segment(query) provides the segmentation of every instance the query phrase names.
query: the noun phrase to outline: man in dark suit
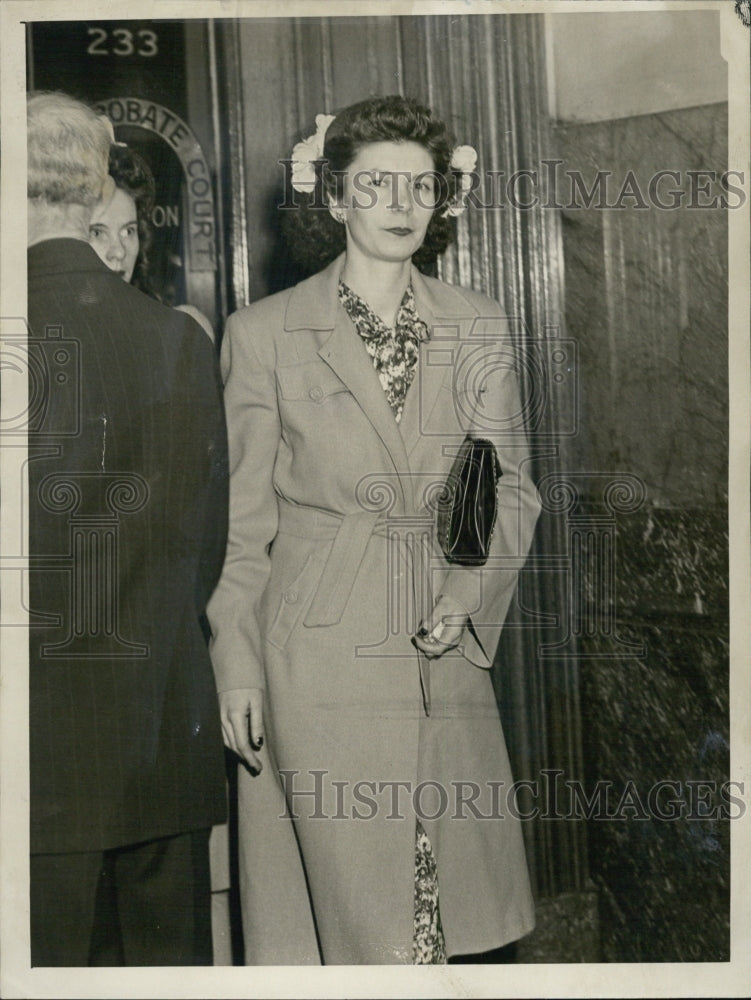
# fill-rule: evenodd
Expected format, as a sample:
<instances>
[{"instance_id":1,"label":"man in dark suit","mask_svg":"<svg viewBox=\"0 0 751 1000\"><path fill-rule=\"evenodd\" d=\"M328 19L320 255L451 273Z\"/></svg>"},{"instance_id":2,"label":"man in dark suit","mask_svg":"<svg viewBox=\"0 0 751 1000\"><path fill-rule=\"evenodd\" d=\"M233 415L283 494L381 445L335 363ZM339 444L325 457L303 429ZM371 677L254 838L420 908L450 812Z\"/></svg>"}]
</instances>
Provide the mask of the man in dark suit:
<instances>
[{"instance_id":1,"label":"man in dark suit","mask_svg":"<svg viewBox=\"0 0 751 1000\"><path fill-rule=\"evenodd\" d=\"M28 272L29 360L29 434L28 487L30 574L31 931L32 965L156 965L211 964L208 835L225 814L224 761L215 687L199 617L221 570L226 534L226 436L220 386L212 344L191 318L149 299L105 266L88 243L89 214L108 184L107 159L113 127L92 110L63 94L38 94L28 100L29 237Z\"/></svg>"}]
</instances>

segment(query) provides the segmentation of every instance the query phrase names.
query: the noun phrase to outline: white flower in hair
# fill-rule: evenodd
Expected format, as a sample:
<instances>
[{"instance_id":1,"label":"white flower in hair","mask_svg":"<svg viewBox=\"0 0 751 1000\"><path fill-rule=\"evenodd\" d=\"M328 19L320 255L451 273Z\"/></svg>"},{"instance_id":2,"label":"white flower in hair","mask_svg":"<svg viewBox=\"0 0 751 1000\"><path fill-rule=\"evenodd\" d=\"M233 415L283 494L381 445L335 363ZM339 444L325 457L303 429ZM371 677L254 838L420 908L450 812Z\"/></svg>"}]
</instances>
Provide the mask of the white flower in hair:
<instances>
[{"instance_id":1,"label":"white flower in hair","mask_svg":"<svg viewBox=\"0 0 751 1000\"><path fill-rule=\"evenodd\" d=\"M477 162L477 153L475 149L468 145L460 145L453 150L450 161L450 167L454 170L466 174L473 172L475 170Z\"/></svg>"},{"instance_id":2,"label":"white flower in hair","mask_svg":"<svg viewBox=\"0 0 751 1000\"><path fill-rule=\"evenodd\" d=\"M450 217L456 217L462 214L466 208L466 195L472 190L472 174L475 170L477 162L477 151L471 146L467 145L455 146L450 159L450 168L460 174L459 181L459 189L456 196L445 210L444 215Z\"/></svg>"},{"instance_id":3,"label":"white flower in hair","mask_svg":"<svg viewBox=\"0 0 751 1000\"><path fill-rule=\"evenodd\" d=\"M292 163L292 186L296 191L312 193L314 189L316 180L314 163L323 156L324 142L327 129L336 117L332 115L320 114L316 116L316 132L294 146L291 157Z\"/></svg>"}]
</instances>

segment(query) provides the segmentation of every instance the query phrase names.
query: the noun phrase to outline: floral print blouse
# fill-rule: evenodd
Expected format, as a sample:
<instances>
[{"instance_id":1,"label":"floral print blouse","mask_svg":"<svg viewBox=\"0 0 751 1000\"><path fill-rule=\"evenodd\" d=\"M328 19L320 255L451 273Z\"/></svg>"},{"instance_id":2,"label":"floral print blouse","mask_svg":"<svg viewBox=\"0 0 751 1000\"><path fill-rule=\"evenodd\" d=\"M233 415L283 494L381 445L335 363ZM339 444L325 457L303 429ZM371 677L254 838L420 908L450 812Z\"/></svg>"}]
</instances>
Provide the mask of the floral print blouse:
<instances>
[{"instance_id":1,"label":"floral print blouse","mask_svg":"<svg viewBox=\"0 0 751 1000\"><path fill-rule=\"evenodd\" d=\"M371 358L397 422L400 421L407 391L415 376L420 343L429 339L429 330L427 325L417 314L411 285L407 287L397 313L395 325L392 329L377 315L365 301L341 280L337 291L340 301L353 322Z\"/></svg>"}]
</instances>

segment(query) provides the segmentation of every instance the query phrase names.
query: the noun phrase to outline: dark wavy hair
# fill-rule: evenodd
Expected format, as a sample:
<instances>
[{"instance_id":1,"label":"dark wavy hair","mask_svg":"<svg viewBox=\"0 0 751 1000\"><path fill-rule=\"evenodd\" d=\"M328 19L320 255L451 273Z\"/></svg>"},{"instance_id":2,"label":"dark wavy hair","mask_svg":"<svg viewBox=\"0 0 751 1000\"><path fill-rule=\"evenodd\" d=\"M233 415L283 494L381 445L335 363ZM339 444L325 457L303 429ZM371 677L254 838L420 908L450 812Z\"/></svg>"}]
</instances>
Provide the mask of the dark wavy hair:
<instances>
[{"instance_id":1,"label":"dark wavy hair","mask_svg":"<svg viewBox=\"0 0 751 1000\"><path fill-rule=\"evenodd\" d=\"M139 251L132 279L132 283L146 293L153 295L149 273L149 252L153 238L151 218L155 202L155 181L149 165L141 155L126 146L113 145L110 149L108 170L116 185L131 197L135 203L139 243Z\"/></svg>"},{"instance_id":2,"label":"dark wavy hair","mask_svg":"<svg viewBox=\"0 0 751 1000\"><path fill-rule=\"evenodd\" d=\"M326 132L322 159L315 161L316 185L312 194L294 192L294 205L283 210L282 229L291 257L308 273L316 272L329 264L346 248L345 228L331 218L327 205L342 197L345 173L363 146L382 141L418 143L431 154L436 175L438 199L422 245L413 256L414 263L422 270L429 270L454 237L455 227L454 220L443 216L446 205L456 195L458 176L449 166L455 142L445 123L430 110L413 99L392 95L383 97L373 97L350 106L338 113Z\"/></svg>"}]
</instances>

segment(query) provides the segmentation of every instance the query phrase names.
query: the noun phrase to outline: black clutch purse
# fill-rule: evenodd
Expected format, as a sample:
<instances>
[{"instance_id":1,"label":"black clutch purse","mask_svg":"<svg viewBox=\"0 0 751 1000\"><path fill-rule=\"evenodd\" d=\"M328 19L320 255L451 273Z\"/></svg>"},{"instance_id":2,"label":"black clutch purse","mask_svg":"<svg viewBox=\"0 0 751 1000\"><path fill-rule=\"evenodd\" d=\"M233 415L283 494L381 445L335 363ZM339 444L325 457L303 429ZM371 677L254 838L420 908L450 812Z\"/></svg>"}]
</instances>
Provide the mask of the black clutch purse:
<instances>
[{"instance_id":1,"label":"black clutch purse","mask_svg":"<svg viewBox=\"0 0 751 1000\"><path fill-rule=\"evenodd\" d=\"M502 472L494 446L489 440L472 438L469 434L463 442L452 467L447 484L438 502L437 521L438 539L448 562L463 566L481 566L486 563L497 513L497 484Z\"/></svg>"}]
</instances>

